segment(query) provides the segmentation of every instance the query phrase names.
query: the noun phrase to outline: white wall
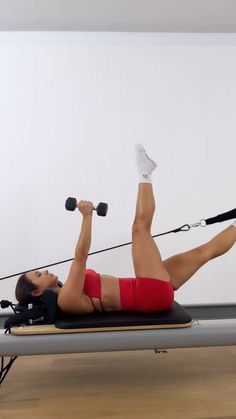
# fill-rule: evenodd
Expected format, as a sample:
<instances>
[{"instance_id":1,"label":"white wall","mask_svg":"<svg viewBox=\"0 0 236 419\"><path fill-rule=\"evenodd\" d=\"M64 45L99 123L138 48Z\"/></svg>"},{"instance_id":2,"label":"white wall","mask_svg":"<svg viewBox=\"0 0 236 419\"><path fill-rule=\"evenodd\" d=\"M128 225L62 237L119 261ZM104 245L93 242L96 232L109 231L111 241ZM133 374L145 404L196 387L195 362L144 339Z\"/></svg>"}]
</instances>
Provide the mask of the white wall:
<instances>
[{"instance_id":1,"label":"white wall","mask_svg":"<svg viewBox=\"0 0 236 419\"><path fill-rule=\"evenodd\" d=\"M92 251L129 241L137 187L137 179L134 155L134 143L141 141L158 164L158 169L153 177L153 182L158 204L153 226L154 234L221 213L235 207L236 109L236 35L183 34L39 33L0 33L0 183L1 205L0 277L6 275L72 257L81 221L79 214L65 212L64 203L67 195L96 202L105 201L109 203L109 212L106 219L94 216ZM224 257L213 261L199 271L191 281L176 293L176 300L182 303L236 301L235 248ZM205 242L230 222L161 237L157 242L164 258ZM90 257L89 266L101 272L121 276L133 276L130 247ZM15 279L0 281L0 299L14 299ZM52 270L65 280L69 264L56 267Z\"/></svg>"}]
</instances>

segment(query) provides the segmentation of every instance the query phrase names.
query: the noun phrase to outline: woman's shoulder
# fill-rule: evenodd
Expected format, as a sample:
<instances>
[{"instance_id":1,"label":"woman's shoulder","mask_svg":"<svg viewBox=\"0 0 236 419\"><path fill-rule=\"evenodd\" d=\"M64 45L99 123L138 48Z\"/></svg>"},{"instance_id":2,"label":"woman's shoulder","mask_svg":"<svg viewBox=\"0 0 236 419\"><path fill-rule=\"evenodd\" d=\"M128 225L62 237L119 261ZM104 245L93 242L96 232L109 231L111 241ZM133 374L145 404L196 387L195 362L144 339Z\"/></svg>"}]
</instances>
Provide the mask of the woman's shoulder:
<instances>
[{"instance_id":1,"label":"woman's shoulder","mask_svg":"<svg viewBox=\"0 0 236 419\"><path fill-rule=\"evenodd\" d=\"M94 308L89 298L83 291L79 297L77 297L74 295L68 294L67 292L63 292L62 288L58 294L58 298L57 303L60 309L66 313L71 314L86 314L94 312Z\"/></svg>"}]
</instances>

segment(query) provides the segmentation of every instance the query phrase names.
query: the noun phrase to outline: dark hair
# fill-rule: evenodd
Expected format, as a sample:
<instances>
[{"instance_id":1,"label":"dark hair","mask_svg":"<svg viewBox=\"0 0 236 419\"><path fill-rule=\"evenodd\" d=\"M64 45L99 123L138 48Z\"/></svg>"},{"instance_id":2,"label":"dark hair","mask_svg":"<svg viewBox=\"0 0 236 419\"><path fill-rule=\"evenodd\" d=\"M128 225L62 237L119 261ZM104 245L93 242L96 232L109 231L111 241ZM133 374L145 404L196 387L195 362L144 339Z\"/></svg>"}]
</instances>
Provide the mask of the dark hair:
<instances>
[{"instance_id":1,"label":"dark hair","mask_svg":"<svg viewBox=\"0 0 236 419\"><path fill-rule=\"evenodd\" d=\"M15 290L15 294L16 298L19 303L26 303L31 301L35 298L32 296L32 292L38 289L37 285L33 284L27 277L26 274L24 274L19 277Z\"/></svg>"}]
</instances>

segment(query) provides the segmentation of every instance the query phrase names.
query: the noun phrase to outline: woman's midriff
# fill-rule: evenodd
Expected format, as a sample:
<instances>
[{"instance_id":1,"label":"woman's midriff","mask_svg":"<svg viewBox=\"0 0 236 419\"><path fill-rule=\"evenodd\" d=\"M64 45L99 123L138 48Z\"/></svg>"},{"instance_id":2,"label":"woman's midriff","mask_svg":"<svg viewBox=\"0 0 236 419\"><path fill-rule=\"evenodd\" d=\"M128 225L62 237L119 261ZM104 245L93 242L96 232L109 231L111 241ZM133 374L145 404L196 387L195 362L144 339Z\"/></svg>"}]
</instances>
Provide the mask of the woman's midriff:
<instances>
[{"instance_id":1,"label":"woman's midriff","mask_svg":"<svg viewBox=\"0 0 236 419\"><path fill-rule=\"evenodd\" d=\"M117 311L121 310L120 293L119 282L119 278L108 275L102 275L104 274L100 275L101 283L101 298L103 307L105 311Z\"/></svg>"}]
</instances>

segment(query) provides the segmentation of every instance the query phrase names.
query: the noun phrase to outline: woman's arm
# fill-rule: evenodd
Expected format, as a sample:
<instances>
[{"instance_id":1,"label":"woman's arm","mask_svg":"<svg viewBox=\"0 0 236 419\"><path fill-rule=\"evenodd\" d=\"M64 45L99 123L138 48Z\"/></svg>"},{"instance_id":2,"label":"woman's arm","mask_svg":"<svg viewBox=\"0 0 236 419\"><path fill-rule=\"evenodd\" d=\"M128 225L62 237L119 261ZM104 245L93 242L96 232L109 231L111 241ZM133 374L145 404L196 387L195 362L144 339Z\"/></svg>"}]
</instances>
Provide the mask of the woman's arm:
<instances>
[{"instance_id":1,"label":"woman's arm","mask_svg":"<svg viewBox=\"0 0 236 419\"><path fill-rule=\"evenodd\" d=\"M90 203L86 201L81 201L78 205L79 210L82 214L83 215L83 219L80 233L78 241L76 246L75 253L75 261L80 262L87 261L87 259L91 243L92 220L92 215L93 205Z\"/></svg>"},{"instance_id":2,"label":"woman's arm","mask_svg":"<svg viewBox=\"0 0 236 419\"><path fill-rule=\"evenodd\" d=\"M75 257L71 265L68 277L62 289L60 290L58 298L58 303L61 308L68 311L71 307L72 311L75 306L77 307L80 301L83 294L83 289L84 285L86 264L91 242L92 223L93 205L90 201L80 201L77 206L83 217L81 228L78 240L75 251Z\"/></svg>"}]
</instances>

